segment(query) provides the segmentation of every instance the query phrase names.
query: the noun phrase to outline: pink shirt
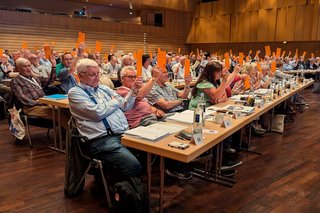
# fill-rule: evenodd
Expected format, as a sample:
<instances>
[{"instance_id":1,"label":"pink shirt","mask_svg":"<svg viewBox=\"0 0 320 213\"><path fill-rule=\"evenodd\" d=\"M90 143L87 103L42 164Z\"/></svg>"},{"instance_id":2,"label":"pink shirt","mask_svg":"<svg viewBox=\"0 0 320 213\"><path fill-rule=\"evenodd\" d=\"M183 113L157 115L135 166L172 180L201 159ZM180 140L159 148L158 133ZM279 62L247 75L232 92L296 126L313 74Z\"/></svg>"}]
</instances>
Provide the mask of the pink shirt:
<instances>
[{"instance_id":1,"label":"pink shirt","mask_svg":"<svg viewBox=\"0 0 320 213\"><path fill-rule=\"evenodd\" d=\"M127 119L129 126L130 129L133 128L137 127L140 123L141 119L142 119L151 114L152 114L152 111L150 106L146 99L144 97L144 99L140 101L136 101L132 109L125 112L124 113ZM123 97L125 97L130 90L129 88L123 86L119 88L118 88L116 92Z\"/></svg>"}]
</instances>

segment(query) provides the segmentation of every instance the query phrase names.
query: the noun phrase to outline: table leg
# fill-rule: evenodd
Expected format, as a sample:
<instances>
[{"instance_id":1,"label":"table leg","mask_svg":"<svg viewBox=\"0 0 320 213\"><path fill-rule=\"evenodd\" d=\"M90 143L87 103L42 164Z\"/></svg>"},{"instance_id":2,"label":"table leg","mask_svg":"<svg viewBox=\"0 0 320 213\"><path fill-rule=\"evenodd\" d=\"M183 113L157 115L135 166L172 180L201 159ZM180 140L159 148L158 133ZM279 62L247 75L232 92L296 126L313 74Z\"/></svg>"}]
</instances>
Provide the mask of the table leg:
<instances>
[{"instance_id":1,"label":"table leg","mask_svg":"<svg viewBox=\"0 0 320 213\"><path fill-rule=\"evenodd\" d=\"M152 172L151 161L152 155L151 153L147 153L147 182L148 192L148 196L150 201L149 202L149 209L150 209L151 193L151 182Z\"/></svg>"},{"instance_id":2,"label":"table leg","mask_svg":"<svg viewBox=\"0 0 320 213\"><path fill-rule=\"evenodd\" d=\"M165 158L161 156L160 159L160 196L159 205L160 213L164 212L163 211L164 197L164 178L165 162Z\"/></svg>"}]
</instances>

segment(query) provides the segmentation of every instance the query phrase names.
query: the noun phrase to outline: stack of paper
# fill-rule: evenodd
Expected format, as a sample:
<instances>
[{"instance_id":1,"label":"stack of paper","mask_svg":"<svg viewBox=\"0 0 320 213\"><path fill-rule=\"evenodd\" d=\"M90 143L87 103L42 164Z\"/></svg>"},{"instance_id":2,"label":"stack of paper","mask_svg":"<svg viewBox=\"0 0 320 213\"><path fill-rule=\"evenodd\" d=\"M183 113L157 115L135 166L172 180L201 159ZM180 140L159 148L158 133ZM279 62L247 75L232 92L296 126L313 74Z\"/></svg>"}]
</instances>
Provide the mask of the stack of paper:
<instances>
[{"instance_id":1,"label":"stack of paper","mask_svg":"<svg viewBox=\"0 0 320 213\"><path fill-rule=\"evenodd\" d=\"M243 106L235 105L227 105L222 108L224 109L232 112L236 111L240 111L239 112L247 114L247 115L253 113L255 109L254 107Z\"/></svg>"},{"instance_id":2,"label":"stack of paper","mask_svg":"<svg viewBox=\"0 0 320 213\"><path fill-rule=\"evenodd\" d=\"M176 113L172 116L166 118L169 120L171 120L184 123L191 124L193 123L194 111L192 110L188 110L178 113Z\"/></svg>"},{"instance_id":3,"label":"stack of paper","mask_svg":"<svg viewBox=\"0 0 320 213\"><path fill-rule=\"evenodd\" d=\"M149 140L154 141L161 138L166 136L172 133L180 131L186 128L187 127L172 124L162 123L164 122L161 122L147 126L146 127L142 126L132 129L126 131L125 134Z\"/></svg>"},{"instance_id":4,"label":"stack of paper","mask_svg":"<svg viewBox=\"0 0 320 213\"><path fill-rule=\"evenodd\" d=\"M266 95L268 93L268 89L257 89L259 90L255 90L254 93L257 94L262 95Z\"/></svg>"}]
</instances>

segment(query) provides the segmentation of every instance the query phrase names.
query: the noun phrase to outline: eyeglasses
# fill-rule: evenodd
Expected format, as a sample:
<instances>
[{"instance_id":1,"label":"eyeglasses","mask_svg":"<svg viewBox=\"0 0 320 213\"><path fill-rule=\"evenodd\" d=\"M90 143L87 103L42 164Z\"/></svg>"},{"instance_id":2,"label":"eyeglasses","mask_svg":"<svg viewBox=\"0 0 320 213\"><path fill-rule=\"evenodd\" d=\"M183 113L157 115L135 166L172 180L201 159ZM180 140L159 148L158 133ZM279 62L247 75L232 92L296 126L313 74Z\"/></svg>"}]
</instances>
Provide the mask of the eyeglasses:
<instances>
[{"instance_id":1,"label":"eyeglasses","mask_svg":"<svg viewBox=\"0 0 320 213\"><path fill-rule=\"evenodd\" d=\"M136 75L133 76L129 75L127 76L123 76L128 78L131 79L136 79Z\"/></svg>"},{"instance_id":2,"label":"eyeglasses","mask_svg":"<svg viewBox=\"0 0 320 213\"><path fill-rule=\"evenodd\" d=\"M100 77L100 73L96 73L90 74L85 72L83 73L90 77Z\"/></svg>"}]
</instances>

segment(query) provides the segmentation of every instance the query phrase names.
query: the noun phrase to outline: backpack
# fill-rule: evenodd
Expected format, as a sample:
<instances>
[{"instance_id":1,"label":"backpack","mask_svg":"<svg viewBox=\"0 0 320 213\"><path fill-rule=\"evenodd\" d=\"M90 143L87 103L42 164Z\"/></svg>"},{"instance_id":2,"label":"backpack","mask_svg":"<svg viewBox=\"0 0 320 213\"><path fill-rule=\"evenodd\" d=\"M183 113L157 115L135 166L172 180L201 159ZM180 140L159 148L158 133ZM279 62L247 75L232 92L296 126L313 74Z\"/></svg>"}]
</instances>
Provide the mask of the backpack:
<instances>
[{"instance_id":1,"label":"backpack","mask_svg":"<svg viewBox=\"0 0 320 213\"><path fill-rule=\"evenodd\" d=\"M133 177L131 177L126 180L119 182L115 183L114 188L114 192L115 194L114 199L113 212L120 213L125 213L129 212L134 213L148 213L149 211L149 201L147 193L146 184L142 183L141 178Z\"/></svg>"}]
</instances>

